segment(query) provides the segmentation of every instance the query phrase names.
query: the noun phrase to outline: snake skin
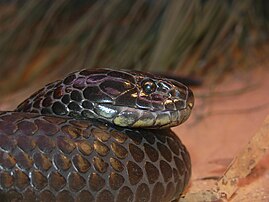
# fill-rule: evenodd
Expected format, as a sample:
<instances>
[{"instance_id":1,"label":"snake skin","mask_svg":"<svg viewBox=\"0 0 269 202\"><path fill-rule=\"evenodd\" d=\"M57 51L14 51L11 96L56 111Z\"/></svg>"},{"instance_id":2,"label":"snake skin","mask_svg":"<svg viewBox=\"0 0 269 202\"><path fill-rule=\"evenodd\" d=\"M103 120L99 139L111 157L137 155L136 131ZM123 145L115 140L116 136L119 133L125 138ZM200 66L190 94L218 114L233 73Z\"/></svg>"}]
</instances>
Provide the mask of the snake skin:
<instances>
[{"instance_id":1,"label":"snake skin","mask_svg":"<svg viewBox=\"0 0 269 202\"><path fill-rule=\"evenodd\" d=\"M152 130L136 130L117 127L97 121L81 121L50 116L42 116L28 113L10 112L0 113L0 181L1 199L9 201L82 201L94 201L98 202L113 201L153 201L170 201L179 197L189 180L191 167L189 154L175 134L170 130L160 130L158 134Z\"/></svg>"},{"instance_id":2,"label":"snake skin","mask_svg":"<svg viewBox=\"0 0 269 202\"><path fill-rule=\"evenodd\" d=\"M194 100L192 92L188 87L178 82L163 78L160 78L150 74L135 72L118 71L109 69L99 69L97 70L84 70L72 73L64 79L49 84L42 89L35 93L29 98L19 105L16 111L31 112L42 114L53 114L63 116L69 116L78 119L102 119L113 124L125 127L148 127L155 128L179 125L189 118ZM151 93L144 93L143 84L147 82L154 83L156 90Z\"/></svg>"},{"instance_id":3,"label":"snake skin","mask_svg":"<svg viewBox=\"0 0 269 202\"><path fill-rule=\"evenodd\" d=\"M49 84L19 105L15 112L0 112L0 201L76 201L115 202L126 201L131 202L162 201L167 202L179 198L189 181L191 173L191 163L189 154L185 147L169 127L183 123L189 116L194 103L193 94L185 85L168 79L156 77L150 74L132 71L132 72L104 69L100 70L85 70L72 73L62 80Z\"/></svg>"}]
</instances>

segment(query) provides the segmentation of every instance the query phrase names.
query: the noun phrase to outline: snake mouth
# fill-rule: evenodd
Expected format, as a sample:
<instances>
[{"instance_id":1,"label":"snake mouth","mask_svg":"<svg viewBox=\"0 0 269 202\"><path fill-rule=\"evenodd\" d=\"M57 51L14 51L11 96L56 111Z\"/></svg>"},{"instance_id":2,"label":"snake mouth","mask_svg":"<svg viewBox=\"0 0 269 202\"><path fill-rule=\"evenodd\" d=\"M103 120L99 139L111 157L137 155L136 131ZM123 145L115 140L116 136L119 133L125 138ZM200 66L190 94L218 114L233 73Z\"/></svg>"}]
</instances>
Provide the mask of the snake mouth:
<instances>
[{"instance_id":1,"label":"snake mouth","mask_svg":"<svg viewBox=\"0 0 269 202\"><path fill-rule=\"evenodd\" d=\"M141 128L164 128L169 127L176 126L186 121L189 117L191 113L191 109L188 105L186 108L182 110L164 111L153 112L145 110L140 109L136 109L125 107L116 117L112 119L112 122L116 125L124 127Z\"/></svg>"},{"instance_id":2,"label":"snake mouth","mask_svg":"<svg viewBox=\"0 0 269 202\"><path fill-rule=\"evenodd\" d=\"M137 108L118 106L115 107L120 111L111 121L116 125L124 127L141 128L153 128L151 129L159 128L163 128L176 126L181 124L185 122L190 116L192 110L194 106L194 95L191 89L190 89L185 86L183 91L185 95L185 99L180 99L178 96L173 99L181 105L177 105L177 108L172 110L167 110L153 111ZM180 84L176 84L179 86Z\"/></svg>"},{"instance_id":3,"label":"snake mouth","mask_svg":"<svg viewBox=\"0 0 269 202\"><path fill-rule=\"evenodd\" d=\"M81 115L86 119L91 119L93 118L106 121L114 124L121 127L138 128L149 128L153 129L157 128L163 128L175 126L181 124L187 120L191 113L192 108L192 104L186 106L186 108L180 110L158 111L152 111L123 106L118 106L107 104L98 104L93 111L83 111Z\"/></svg>"},{"instance_id":4,"label":"snake mouth","mask_svg":"<svg viewBox=\"0 0 269 202\"><path fill-rule=\"evenodd\" d=\"M96 104L92 111L86 111L82 112L82 116L88 118L94 118L103 120L114 124L118 126L124 127L137 128L152 128L150 129L159 128L163 128L176 126L186 121L189 117L191 113L192 109L194 105L194 96L191 90L189 88L186 93L186 96L184 100L181 100L181 104L178 108L171 110L152 110L152 111L145 109L119 105L115 105L108 103L102 103Z\"/></svg>"},{"instance_id":5,"label":"snake mouth","mask_svg":"<svg viewBox=\"0 0 269 202\"><path fill-rule=\"evenodd\" d=\"M102 119L108 122L111 122L117 126L135 128L162 128L174 126L178 125L182 123L187 120L191 112L191 108L189 107L179 111L176 110L172 111L164 111L152 112L147 110L130 108L130 107L115 106L111 106L99 105L93 114L92 112L83 115L89 118L93 118ZM118 113L115 111L121 111Z\"/></svg>"},{"instance_id":6,"label":"snake mouth","mask_svg":"<svg viewBox=\"0 0 269 202\"><path fill-rule=\"evenodd\" d=\"M173 110L168 110L152 111L139 108L136 108L125 106L106 104L100 104L96 105L94 111L90 113L90 116L87 114L82 115L91 118L103 119L104 120L112 123L118 126L124 127L137 128L163 128L175 126L181 124L186 121L189 117L191 113L192 109L194 105L194 97L192 91L188 90L187 96L182 105L181 108Z\"/></svg>"}]
</instances>

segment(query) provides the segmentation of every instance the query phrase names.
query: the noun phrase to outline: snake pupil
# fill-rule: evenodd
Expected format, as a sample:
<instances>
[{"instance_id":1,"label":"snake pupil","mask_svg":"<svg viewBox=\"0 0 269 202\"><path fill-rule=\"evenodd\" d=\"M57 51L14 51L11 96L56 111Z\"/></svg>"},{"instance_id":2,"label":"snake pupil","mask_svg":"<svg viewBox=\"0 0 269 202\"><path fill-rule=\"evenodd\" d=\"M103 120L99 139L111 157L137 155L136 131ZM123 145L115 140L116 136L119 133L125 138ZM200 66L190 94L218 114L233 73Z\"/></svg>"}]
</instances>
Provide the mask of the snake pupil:
<instances>
[{"instance_id":1,"label":"snake pupil","mask_svg":"<svg viewBox=\"0 0 269 202\"><path fill-rule=\"evenodd\" d=\"M156 88L156 86L155 82L154 82L151 80L144 80L146 81L142 82L142 88L145 93L148 94L155 92Z\"/></svg>"}]
</instances>

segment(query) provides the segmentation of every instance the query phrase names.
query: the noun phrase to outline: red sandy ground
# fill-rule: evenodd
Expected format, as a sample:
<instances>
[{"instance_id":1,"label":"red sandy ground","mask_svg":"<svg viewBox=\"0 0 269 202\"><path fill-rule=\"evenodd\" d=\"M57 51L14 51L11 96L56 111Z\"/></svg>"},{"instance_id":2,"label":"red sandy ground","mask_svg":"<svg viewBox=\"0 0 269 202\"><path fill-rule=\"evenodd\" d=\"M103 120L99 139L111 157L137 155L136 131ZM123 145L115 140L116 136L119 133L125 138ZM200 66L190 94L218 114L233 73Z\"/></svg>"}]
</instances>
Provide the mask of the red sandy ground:
<instances>
[{"instance_id":1,"label":"red sandy ground","mask_svg":"<svg viewBox=\"0 0 269 202\"><path fill-rule=\"evenodd\" d=\"M197 89L193 89L196 96L196 103L191 118L184 124L173 129L179 136L189 150L192 159L193 171L191 185L188 191L194 192L211 188L216 181L214 178L222 175L236 154L243 148L258 129L267 115L269 115L269 64L248 72L242 72L229 75L223 82L212 89L205 87ZM233 197L231 201L252 201L258 202L265 201L269 201L269 151L253 171L241 184L239 189ZM203 98L205 94L211 95L211 97ZM213 92L219 92L218 95Z\"/></svg>"},{"instance_id":2,"label":"red sandy ground","mask_svg":"<svg viewBox=\"0 0 269 202\"><path fill-rule=\"evenodd\" d=\"M247 72L239 72L228 75L226 79L217 86L204 86L193 90L196 96L196 103L191 118L183 125L173 129L179 136L189 150L192 158L193 171L191 183L188 191L194 192L211 188L216 181L216 177L221 176L235 155L243 148L258 129L267 115L269 115L269 64ZM242 182L239 189L234 196L231 201L269 201L269 155L267 151L267 154L254 170L251 175ZM39 85L5 98L0 97L0 110L12 110L19 103L33 92L40 88L44 83L40 82Z\"/></svg>"}]
</instances>

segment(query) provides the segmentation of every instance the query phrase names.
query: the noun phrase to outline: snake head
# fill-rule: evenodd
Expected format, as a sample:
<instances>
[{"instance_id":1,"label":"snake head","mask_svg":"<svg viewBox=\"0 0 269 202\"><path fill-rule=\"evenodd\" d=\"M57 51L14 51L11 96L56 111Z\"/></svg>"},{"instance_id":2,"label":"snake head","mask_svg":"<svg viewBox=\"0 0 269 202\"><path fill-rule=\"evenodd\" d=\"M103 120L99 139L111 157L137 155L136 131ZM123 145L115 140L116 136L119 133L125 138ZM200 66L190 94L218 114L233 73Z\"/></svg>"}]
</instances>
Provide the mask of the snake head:
<instances>
[{"instance_id":1,"label":"snake head","mask_svg":"<svg viewBox=\"0 0 269 202\"><path fill-rule=\"evenodd\" d=\"M122 125L132 127L161 128L175 126L180 124L187 120L194 105L194 97L192 91L188 87L181 83L171 79L156 76L152 74L138 71L126 71L125 74L130 74L134 78L133 80L125 81L127 86L131 87L129 90L122 94L116 100L115 106L125 106L120 114L113 120L114 124L122 126Z\"/></svg>"},{"instance_id":2,"label":"snake head","mask_svg":"<svg viewBox=\"0 0 269 202\"><path fill-rule=\"evenodd\" d=\"M147 73L135 71L104 69L96 69L94 70L83 70L72 73L62 80L51 83L46 86L34 94L28 99L18 106L17 111L25 111L43 114L52 114L60 116L69 116L78 119L99 119L124 127L161 128L175 126L180 124L187 120L190 114L194 104L194 97L192 91L186 86L179 82Z\"/></svg>"}]
</instances>

